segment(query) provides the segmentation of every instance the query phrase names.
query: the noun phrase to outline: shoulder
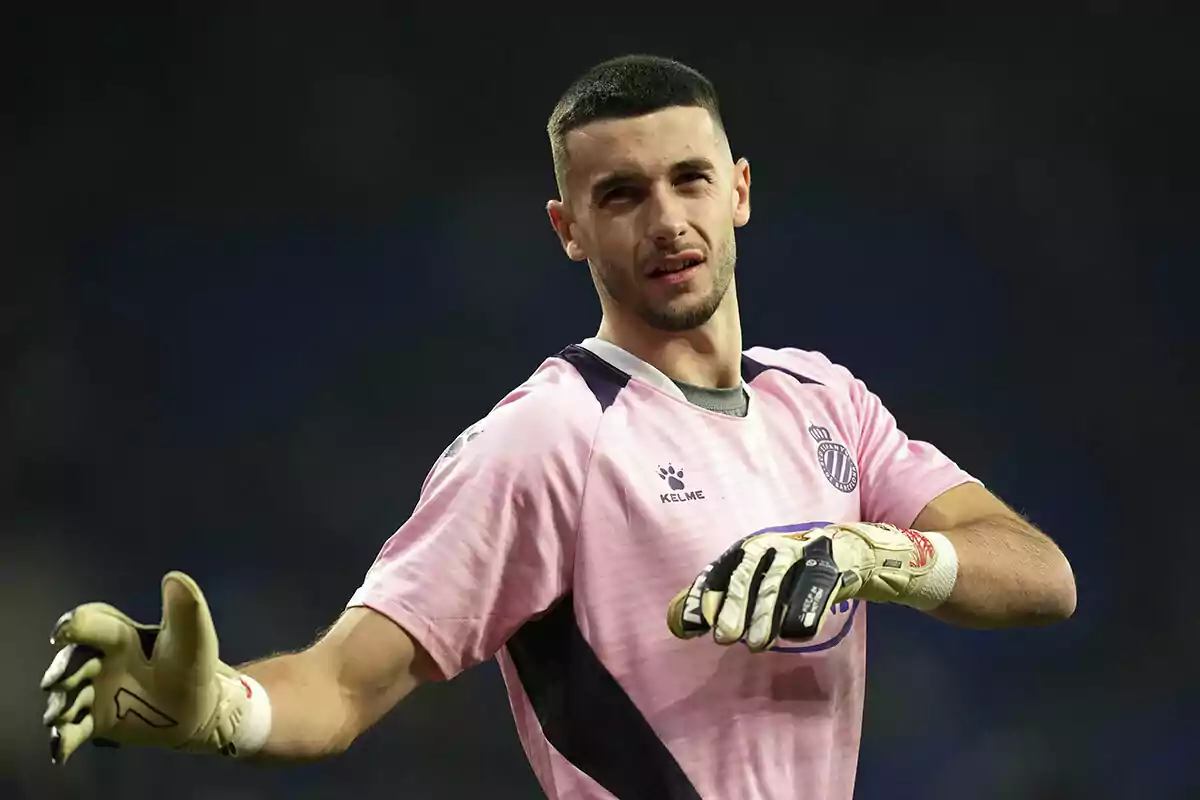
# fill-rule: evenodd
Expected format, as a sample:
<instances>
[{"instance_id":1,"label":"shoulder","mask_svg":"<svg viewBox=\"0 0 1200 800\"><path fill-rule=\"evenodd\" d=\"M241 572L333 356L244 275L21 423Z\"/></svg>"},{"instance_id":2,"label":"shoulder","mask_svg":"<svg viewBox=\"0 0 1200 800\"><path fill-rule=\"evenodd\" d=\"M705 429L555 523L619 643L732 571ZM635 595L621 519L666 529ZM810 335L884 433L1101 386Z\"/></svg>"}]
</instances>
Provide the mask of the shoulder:
<instances>
[{"instance_id":1,"label":"shoulder","mask_svg":"<svg viewBox=\"0 0 1200 800\"><path fill-rule=\"evenodd\" d=\"M554 356L544 360L531 375L511 390L482 417L462 431L438 458L438 467L464 463L505 469L546 468L556 461L576 462L587 458L603 410L578 371L562 358Z\"/></svg>"},{"instance_id":2,"label":"shoulder","mask_svg":"<svg viewBox=\"0 0 1200 800\"><path fill-rule=\"evenodd\" d=\"M557 355L544 360L532 374L497 403L485 418L494 427L505 432L505 436L518 436L539 442L556 439L561 436L585 433L590 436L598 424L603 410L594 393L578 370L561 356Z\"/></svg>"},{"instance_id":3,"label":"shoulder","mask_svg":"<svg viewBox=\"0 0 1200 800\"><path fill-rule=\"evenodd\" d=\"M747 349L744 354L753 369L756 364L768 370L779 370L803 382L815 383L837 390L848 390L855 381L853 374L845 367L835 363L821 352L788 347L782 348L772 348L758 346ZM746 381L753 380L747 376Z\"/></svg>"}]
</instances>

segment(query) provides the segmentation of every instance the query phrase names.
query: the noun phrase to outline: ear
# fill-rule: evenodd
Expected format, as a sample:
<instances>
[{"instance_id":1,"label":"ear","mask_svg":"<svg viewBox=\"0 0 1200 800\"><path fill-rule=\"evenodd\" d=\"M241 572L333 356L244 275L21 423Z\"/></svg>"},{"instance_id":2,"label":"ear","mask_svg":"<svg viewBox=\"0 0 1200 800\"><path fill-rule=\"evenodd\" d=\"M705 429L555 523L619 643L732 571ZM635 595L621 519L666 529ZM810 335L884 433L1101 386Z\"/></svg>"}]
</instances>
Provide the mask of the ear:
<instances>
[{"instance_id":1,"label":"ear","mask_svg":"<svg viewBox=\"0 0 1200 800\"><path fill-rule=\"evenodd\" d=\"M574 261L582 261L586 259L583 248L575 238L573 231L573 221L567 206L561 200L550 200L547 204L546 209L552 225L560 240L562 246L568 257Z\"/></svg>"},{"instance_id":2,"label":"ear","mask_svg":"<svg viewBox=\"0 0 1200 800\"><path fill-rule=\"evenodd\" d=\"M751 179L749 162L744 158L740 158L734 166L733 175L733 189L731 200L733 207L733 220L735 227L741 227L748 223L750 216L750 187Z\"/></svg>"}]
</instances>

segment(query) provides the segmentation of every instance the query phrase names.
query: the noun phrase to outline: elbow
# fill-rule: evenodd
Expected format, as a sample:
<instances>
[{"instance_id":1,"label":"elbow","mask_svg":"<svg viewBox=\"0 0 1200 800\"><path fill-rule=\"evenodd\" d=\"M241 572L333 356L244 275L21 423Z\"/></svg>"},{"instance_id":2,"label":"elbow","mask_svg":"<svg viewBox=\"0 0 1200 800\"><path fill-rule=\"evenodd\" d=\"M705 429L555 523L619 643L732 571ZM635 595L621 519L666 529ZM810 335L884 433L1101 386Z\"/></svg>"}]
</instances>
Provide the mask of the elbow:
<instances>
[{"instance_id":1,"label":"elbow","mask_svg":"<svg viewBox=\"0 0 1200 800\"><path fill-rule=\"evenodd\" d=\"M1068 560L1063 555L1055 573L1051 602L1049 603L1052 621L1059 622L1069 619L1074 615L1077 603L1077 592L1075 578Z\"/></svg>"},{"instance_id":2,"label":"elbow","mask_svg":"<svg viewBox=\"0 0 1200 800\"><path fill-rule=\"evenodd\" d=\"M358 738L358 731L347 721L345 721L334 730L331 730L327 739L321 742L317 756L322 759L340 756L347 752Z\"/></svg>"},{"instance_id":3,"label":"elbow","mask_svg":"<svg viewBox=\"0 0 1200 800\"><path fill-rule=\"evenodd\" d=\"M346 753L358 738L357 732L348 732L343 734L333 741L329 743L322 757L327 758L340 756Z\"/></svg>"},{"instance_id":4,"label":"elbow","mask_svg":"<svg viewBox=\"0 0 1200 800\"><path fill-rule=\"evenodd\" d=\"M1027 578L998 586L994 584L987 590L968 589L968 584L964 584L962 594L957 591L950 602L930 613L943 622L962 627L993 630L1046 627L1066 621L1075 614L1077 597L1074 575L1066 558L1060 556L1051 564L1044 564L1036 573L1036 579Z\"/></svg>"},{"instance_id":5,"label":"elbow","mask_svg":"<svg viewBox=\"0 0 1200 800\"><path fill-rule=\"evenodd\" d=\"M1069 563L1065 557L1060 556L1059 561L1045 572L1040 591L1035 594L1036 599L1024 614L1017 615L1026 624L1037 626L1051 625L1064 622L1072 617L1076 611L1077 597L1075 578Z\"/></svg>"},{"instance_id":6,"label":"elbow","mask_svg":"<svg viewBox=\"0 0 1200 800\"><path fill-rule=\"evenodd\" d=\"M295 753L292 759L302 763L312 763L338 757L346 753L351 747L358 737L359 731L350 726L344 725L337 730L331 731L328 737L317 741L309 742L304 751Z\"/></svg>"},{"instance_id":7,"label":"elbow","mask_svg":"<svg viewBox=\"0 0 1200 800\"><path fill-rule=\"evenodd\" d=\"M351 748L370 727L362 708L354 698L343 696L343 706L342 721L330 738L324 745L324 751L321 755L325 758L341 756L351 749Z\"/></svg>"}]
</instances>

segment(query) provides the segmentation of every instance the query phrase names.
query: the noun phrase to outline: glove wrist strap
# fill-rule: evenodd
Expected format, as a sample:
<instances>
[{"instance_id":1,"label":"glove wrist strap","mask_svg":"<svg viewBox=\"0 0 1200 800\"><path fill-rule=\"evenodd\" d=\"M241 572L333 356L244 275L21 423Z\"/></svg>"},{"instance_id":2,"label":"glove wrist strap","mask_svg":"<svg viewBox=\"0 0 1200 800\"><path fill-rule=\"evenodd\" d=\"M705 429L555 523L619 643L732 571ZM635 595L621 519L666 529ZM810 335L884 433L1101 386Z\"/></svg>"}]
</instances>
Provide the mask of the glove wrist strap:
<instances>
[{"instance_id":1,"label":"glove wrist strap","mask_svg":"<svg viewBox=\"0 0 1200 800\"><path fill-rule=\"evenodd\" d=\"M236 758L246 758L254 755L265 745L271 729L272 711L270 700L264 688L250 676L228 670L217 673L216 679L220 686L221 696L209 722L187 750L195 752L215 753Z\"/></svg>"},{"instance_id":2,"label":"glove wrist strap","mask_svg":"<svg viewBox=\"0 0 1200 800\"><path fill-rule=\"evenodd\" d=\"M958 572L958 556L953 544L945 535L937 532L906 533L910 539L915 535L925 538L933 548L933 565L929 572L914 579L899 602L922 611L930 611L943 604L950 596L956 583ZM914 546L921 546L914 540Z\"/></svg>"},{"instance_id":3,"label":"glove wrist strap","mask_svg":"<svg viewBox=\"0 0 1200 800\"><path fill-rule=\"evenodd\" d=\"M233 722L228 744L224 751L229 755L238 758L246 758L254 755L265 745L270 733L272 718L272 710L269 697L264 687L253 678L245 674L238 674L233 680L239 684L233 690L242 693L238 698L239 707Z\"/></svg>"}]
</instances>

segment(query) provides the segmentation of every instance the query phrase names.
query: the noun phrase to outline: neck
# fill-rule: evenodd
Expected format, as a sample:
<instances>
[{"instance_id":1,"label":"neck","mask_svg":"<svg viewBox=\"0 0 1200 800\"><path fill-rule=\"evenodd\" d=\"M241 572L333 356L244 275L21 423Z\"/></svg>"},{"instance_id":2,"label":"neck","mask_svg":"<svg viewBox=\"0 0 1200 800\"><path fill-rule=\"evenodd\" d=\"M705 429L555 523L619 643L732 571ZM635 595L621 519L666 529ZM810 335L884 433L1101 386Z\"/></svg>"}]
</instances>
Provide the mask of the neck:
<instances>
[{"instance_id":1,"label":"neck","mask_svg":"<svg viewBox=\"0 0 1200 800\"><path fill-rule=\"evenodd\" d=\"M674 333L655 330L638 319L634 320L612 310L606 310L597 337L619 347L653 366L672 380L708 388L730 388L740 385L740 374L742 339L735 286L731 283L719 308L705 324L695 329Z\"/></svg>"}]
</instances>

